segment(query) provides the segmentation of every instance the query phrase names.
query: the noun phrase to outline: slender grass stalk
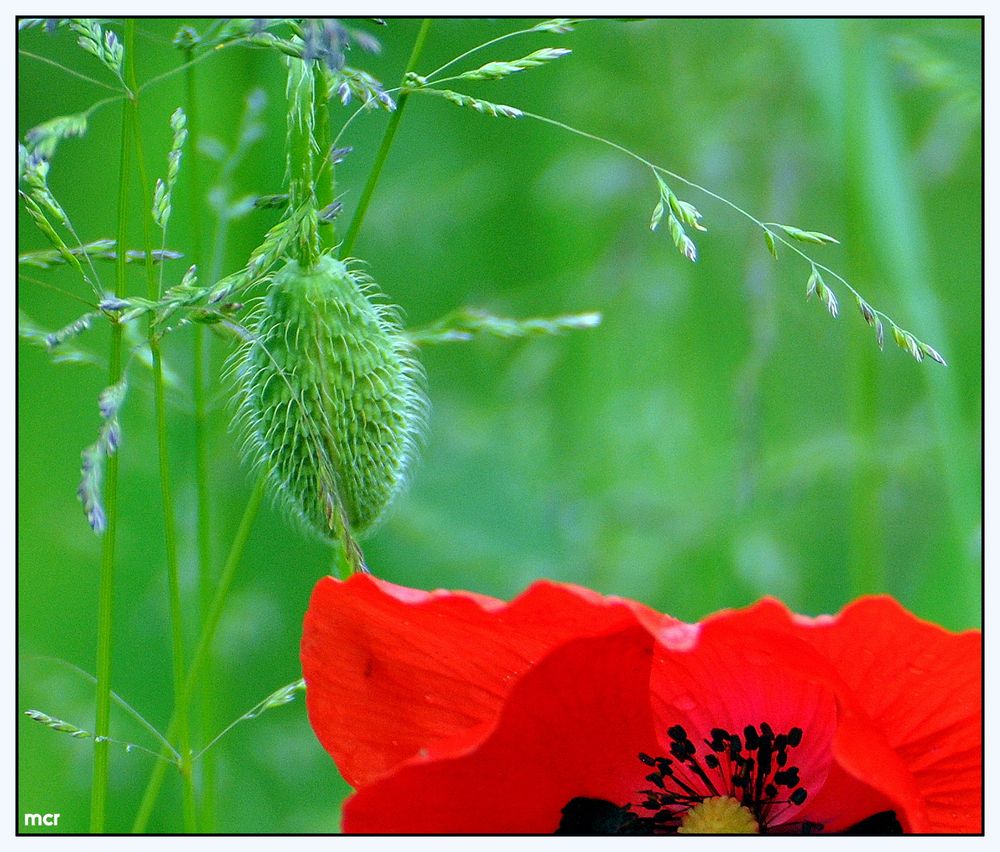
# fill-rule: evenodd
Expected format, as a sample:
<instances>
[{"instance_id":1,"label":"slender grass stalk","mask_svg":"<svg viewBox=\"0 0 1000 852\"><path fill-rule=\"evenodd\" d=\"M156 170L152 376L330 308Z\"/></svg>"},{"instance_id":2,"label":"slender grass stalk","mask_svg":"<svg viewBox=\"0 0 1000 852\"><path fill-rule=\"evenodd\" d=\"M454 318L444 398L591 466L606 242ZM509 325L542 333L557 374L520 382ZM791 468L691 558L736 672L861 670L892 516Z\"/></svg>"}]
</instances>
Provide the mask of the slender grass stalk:
<instances>
[{"instance_id":1,"label":"slender grass stalk","mask_svg":"<svg viewBox=\"0 0 1000 852\"><path fill-rule=\"evenodd\" d=\"M265 493L265 481L263 476L255 486L247 505L220 576L203 624L200 637L191 661L179 698L179 706L186 706L193 694L210 651L214 638L236 570L240 563ZM164 779L167 764L159 761L154 768L133 824L132 833L140 833L144 831L156 802ZM168 727L166 737L171 741L177 729L177 709Z\"/></svg>"},{"instance_id":2,"label":"slender grass stalk","mask_svg":"<svg viewBox=\"0 0 1000 852\"><path fill-rule=\"evenodd\" d=\"M364 188L348 230L341 251L341 256L346 257L350 255L371 199L390 149L408 99L409 90L404 90L397 102L397 107L390 118L371 172ZM421 55L431 22L431 18L425 18L418 33L406 67L406 74L414 71Z\"/></svg>"},{"instance_id":3,"label":"slender grass stalk","mask_svg":"<svg viewBox=\"0 0 1000 852\"><path fill-rule=\"evenodd\" d=\"M104 82L70 68L54 60L23 49L19 49L18 54L46 64L56 68L68 74L97 86L117 92L119 91L120 87Z\"/></svg>"},{"instance_id":4,"label":"slender grass stalk","mask_svg":"<svg viewBox=\"0 0 1000 852\"><path fill-rule=\"evenodd\" d=\"M97 310L97 303L50 283L50 282L27 275L18 271L18 280L27 282L59 294L64 298L75 301L85 306L91 311Z\"/></svg>"},{"instance_id":5,"label":"slender grass stalk","mask_svg":"<svg viewBox=\"0 0 1000 852\"><path fill-rule=\"evenodd\" d=\"M203 757L223 738L232 730L243 722L258 718L262 713L269 709L286 704L293 700L295 693L305 690L305 680L301 678L278 689L231 722L217 734L195 755L195 759Z\"/></svg>"},{"instance_id":6,"label":"slender grass stalk","mask_svg":"<svg viewBox=\"0 0 1000 852\"><path fill-rule=\"evenodd\" d=\"M145 729L160 743L167 749L168 759L175 763L179 762L180 757L163 735L131 705L115 692L111 691L110 695L112 702L126 713ZM45 655L28 655L23 659L49 663L57 665L87 681L92 684L96 684L97 680L92 674L64 659Z\"/></svg>"},{"instance_id":7,"label":"slender grass stalk","mask_svg":"<svg viewBox=\"0 0 1000 852\"><path fill-rule=\"evenodd\" d=\"M170 480L169 447L166 404L160 343L150 318L149 345L151 351L162 507L163 514L170 620L172 663L177 724L176 730L183 787L183 814L185 830L191 832L196 830L195 798L192 773L188 710L187 702L180 702L181 688L186 668L183 633L183 614L180 590L176 521ZM140 135L138 115L139 100L137 95L127 102L128 119L132 124L131 138L134 146L143 200L143 241L146 258L147 297L154 302L160 295L160 287L152 262L151 217L151 200ZM126 50L126 76L131 89L137 92L133 51ZM128 30L134 29L134 21L130 20L126 23Z\"/></svg>"},{"instance_id":8,"label":"slender grass stalk","mask_svg":"<svg viewBox=\"0 0 1000 852\"><path fill-rule=\"evenodd\" d=\"M247 42L247 38L242 36L232 40L220 43L212 48L201 53L181 65L171 69L144 82L140 88L140 92L180 73L185 72L191 67L211 57L219 55L224 49Z\"/></svg>"},{"instance_id":9,"label":"slender grass stalk","mask_svg":"<svg viewBox=\"0 0 1000 852\"><path fill-rule=\"evenodd\" d=\"M473 54L481 51L496 44L509 39L534 32L538 32L537 26L506 33L475 46L445 63L425 76L428 81L435 76ZM564 20L567 25L577 24L587 20L586 18L573 18ZM442 81L434 81L438 83Z\"/></svg>"},{"instance_id":10,"label":"slender grass stalk","mask_svg":"<svg viewBox=\"0 0 1000 852\"><path fill-rule=\"evenodd\" d=\"M115 548L117 525L118 452L106 460L105 499L106 526L102 542L102 554L99 584L95 737L108 737L110 727L113 606ZM128 119L129 103L126 99L123 107L118 201L117 252L115 271L115 296L125 298L128 191L131 162L131 123ZM95 743L90 822L90 831L95 834L104 833L108 790L109 742L102 740ZM122 325L112 321L109 360L109 386L116 385L122 379ZM126 49L130 54L134 41L134 31L130 27L126 32Z\"/></svg>"},{"instance_id":11,"label":"slender grass stalk","mask_svg":"<svg viewBox=\"0 0 1000 852\"><path fill-rule=\"evenodd\" d=\"M209 450L208 446L206 369L211 359L210 339L204 326L196 323L193 328L192 357L193 439L196 488L196 527L198 562L198 588L200 621L204 622L212 596L211 533L211 507L209 481ZM201 184L198 157L199 117L195 71L192 64L188 64L185 74L185 93L187 124L191 142L192 155L188 158L187 167L191 187L188 193L188 217L191 230L192 262L202 270L202 205L199 198ZM200 830L211 832L215 828L215 757L206 755L201 768L201 791ZM206 663L206 686L199 698L200 702L199 725L203 742L210 736L214 723L211 668L213 663L210 658ZM189 63L193 56L193 48L187 48L186 58Z\"/></svg>"},{"instance_id":12,"label":"slender grass stalk","mask_svg":"<svg viewBox=\"0 0 1000 852\"><path fill-rule=\"evenodd\" d=\"M209 484L208 479L208 451L206 431L206 379L205 370L210 357L205 327L194 323L192 395L194 407L195 470L197 487L197 528L199 580L198 585L202 619L205 614L212 590L210 566L211 560L211 540ZM201 269L202 253L202 205L198 196L201 185L197 149L199 134L199 114L196 101L196 80L193 66L189 66L185 75L187 125L191 141L190 145L192 152L186 163L191 189L188 193L188 217L191 229L192 263ZM189 61L193 51L189 48L186 53Z\"/></svg>"}]
</instances>

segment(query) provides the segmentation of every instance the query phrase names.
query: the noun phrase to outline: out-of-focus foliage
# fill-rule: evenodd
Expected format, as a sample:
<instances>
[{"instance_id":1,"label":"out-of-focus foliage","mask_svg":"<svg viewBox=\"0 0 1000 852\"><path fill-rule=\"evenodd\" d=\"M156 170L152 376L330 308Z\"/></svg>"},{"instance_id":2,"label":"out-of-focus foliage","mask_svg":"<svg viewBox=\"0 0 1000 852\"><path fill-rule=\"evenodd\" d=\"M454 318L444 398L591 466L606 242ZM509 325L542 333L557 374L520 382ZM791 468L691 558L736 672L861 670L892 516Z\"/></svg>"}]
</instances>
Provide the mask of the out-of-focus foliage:
<instances>
[{"instance_id":1,"label":"out-of-focus foliage","mask_svg":"<svg viewBox=\"0 0 1000 852\"><path fill-rule=\"evenodd\" d=\"M571 47L573 55L500 81L461 81L469 94L540 113L615 140L729 198L761 218L835 235L842 244L815 248L869 299L942 353L950 366L916 362L890 343L881 354L861 316L845 298L837 321L803 297L809 268L786 251L773 261L756 229L712 199L684 192L705 217L695 265L647 225L656 189L643 169L613 151L538 123L487 118L436 98L411 98L354 252L415 328L468 304L512 318L600 311L601 325L555 337L504 339L487 336L424 351L432 409L424 457L386 523L364 542L367 563L381 576L406 586L465 588L508 598L539 576L577 582L690 619L774 594L800 612L833 612L858 593L890 592L919 615L956 629L979 625L981 564L981 210L980 24L979 20L679 20L581 23L571 34L539 33L472 58L463 71L546 47ZM19 359L19 704L88 730L93 726L93 686L44 656L94 670L99 547L77 501L81 449L94 444L106 372L85 362L57 364L26 339ZM277 216L239 200L284 191L284 66L272 52L238 47L196 65L198 135L187 143L203 181L200 277L238 270ZM311 587L331 567L331 553L267 508L256 525L215 645L210 719L195 726L195 745L299 675L298 639ZM165 729L172 703L162 526L149 373L136 370L121 415L121 476L113 687L158 728ZM216 746L215 829L228 832L333 832L347 787L315 740L298 699L239 726ZM86 242L115 235L121 109L113 104L90 115L84 136L60 138L47 181ZM61 812L60 832L87 828L92 742L58 735L24 716L20 724L20 812ZM164 339L164 359L175 376L170 427L189 643L198 627L190 410L191 328ZM229 430L228 387L218 378L230 345L214 338L211 449L213 553L221 563L251 489ZM77 115L108 92L23 54L19 57L19 136L57 116ZM22 269L18 305L43 329L62 329L82 313L82 306L40 282L89 297L72 268ZM376 110L355 121L341 142L354 148L336 171L345 231L389 117ZM181 73L143 92L140 109L146 162L160 167L171 145L170 114L187 100ZM510 21L434 21L418 71L427 72L474 45L518 26ZM153 762L147 754L112 752L109 831L127 831ZM384 50L351 58L390 87L401 77L420 22L393 19L377 31ZM137 39L139 83L178 66L184 54L170 43L180 21L142 20ZM189 161L173 192L169 245L186 259L164 261L175 283L194 259ZM22 31L19 47L97 77L103 69L77 47L72 32ZM218 190L219 150L231 146L250 91L265 92L260 135ZM149 829L172 831L179 825L179 784L171 776ZM114 715L116 738L156 746L128 717ZM48 249L23 212L19 217L21 251ZM92 352L106 353L106 326L96 323L86 341ZM227 198L237 214L220 229L213 211ZM141 263L128 265L130 291L144 293ZM352 111L332 100L331 123L337 129ZM213 260L213 244L226 231L225 252ZM138 216L129 242L142 246Z\"/></svg>"}]
</instances>

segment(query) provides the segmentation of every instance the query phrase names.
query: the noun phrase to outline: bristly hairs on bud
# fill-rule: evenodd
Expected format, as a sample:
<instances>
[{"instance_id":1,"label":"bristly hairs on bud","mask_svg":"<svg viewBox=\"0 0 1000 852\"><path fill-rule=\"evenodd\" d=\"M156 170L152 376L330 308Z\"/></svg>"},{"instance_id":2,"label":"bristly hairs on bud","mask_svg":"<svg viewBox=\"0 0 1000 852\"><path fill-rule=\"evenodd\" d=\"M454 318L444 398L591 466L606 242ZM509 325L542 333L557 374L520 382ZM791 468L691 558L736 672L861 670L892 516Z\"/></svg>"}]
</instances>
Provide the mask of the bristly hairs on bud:
<instances>
[{"instance_id":1,"label":"bristly hairs on bud","mask_svg":"<svg viewBox=\"0 0 1000 852\"><path fill-rule=\"evenodd\" d=\"M381 301L376 285L367 275L326 254L307 272L293 259L275 276L266 298L248 322L250 332L232 364L238 390L237 428L243 433L241 453L269 479L272 496L306 527L328 540L345 546L356 565L361 552L350 552L354 537L374 528L406 483L408 470L416 455L427 414L423 370L412 354L414 348L400 328L396 308Z\"/></svg>"},{"instance_id":2,"label":"bristly hairs on bud","mask_svg":"<svg viewBox=\"0 0 1000 852\"><path fill-rule=\"evenodd\" d=\"M375 526L403 487L419 443L427 408L422 368L413 357L413 346L400 327L397 309L387 304L372 279L357 268L320 251L318 228L320 213L314 187L317 125L317 87L311 59L288 58L288 94L287 172L289 213L280 236L274 235L268 261L285 260L285 265L273 276L266 296L249 316L242 345L230 364L236 384L237 413L234 422L243 435L241 453L267 478L273 498L314 533L343 547L348 563L356 570L367 570L354 538Z\"/></svg>"}]
</instances>

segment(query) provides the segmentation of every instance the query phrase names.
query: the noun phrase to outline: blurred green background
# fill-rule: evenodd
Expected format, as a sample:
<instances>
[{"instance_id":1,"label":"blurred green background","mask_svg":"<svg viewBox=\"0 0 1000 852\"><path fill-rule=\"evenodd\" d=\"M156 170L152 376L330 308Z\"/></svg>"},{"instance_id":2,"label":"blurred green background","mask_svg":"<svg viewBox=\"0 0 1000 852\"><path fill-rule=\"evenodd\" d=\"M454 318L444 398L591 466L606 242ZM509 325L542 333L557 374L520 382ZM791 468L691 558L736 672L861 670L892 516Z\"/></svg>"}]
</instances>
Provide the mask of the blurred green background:
<instances>
[{"instance_id":1,"label":"blurred green background","mask_svg":"<svg viewBox=\"0 0 1000 852\"><path fill-rule=\"evenodd\" d=\"M566 59L500 82L469 84L462 91L540 113L619 142L740 204L758 217L831 233L843 242L810 253L846 276L872 303L939 350L951 366L915 362L889 341L884 354L843 288L839 320L803 297L809 268L786 249L774 263L758 231L723 205L675 182L673 189L705 214L697 265L680 258L667 235L647 228L657 189L648 172L610 149L529 120L491 119L434 98L412 97L354 252L415 326L466 304L517 317L600 310L601 328L527 342L488 339L425 350L432 411L425 453L389 520L364 545L377 575L410 586L463 588L507 598L542 576L637 599L686 620L773 594L801 613L834 612L859 593L888 592L921 616L955 629L979 627L981 575L982 272L980 20L713 20L588 22L567 35L534 34L476 55L462 69L556 45L574 50ZM105 368L52 364L44 351L21 344L19 363L19 711L33 707L91 729L94 687L47 657L94 671L99 548L76 499L81 449L95 440ZM330 553L267 507L256 523L218 634L208 696L211 718L194 744L300 674L297 641L310 590L331 565ZM113 687L159 729L167 727L172 698L163 539L149 372L137 365L123 416ZM225 832L335 832L347 787L313 736L301 700L239 726L216 746L214 829ZM232 174L229 198L283 190L284 66L273 52L232 47L195 66L199 135L231 148L250 91L265 92L261 135ZM85 241L115 234L121 108L115 103L94 113L87 136L60 143L49 181ZM92 747L19 717L19 812L62 812L58 831L87 831ZM190 327L166 338L165 359L177 376L170 425L189 651L198 629L190 375L192 335ZM211 443L213 571L218 572L252 487L236 453L221 371L229 346L214 338ZM195 258L206 272L220 232L209 196L220 166L188 140L167 243L186 255L166 268L170 285ZM80 111L109 92L24 54L19 57L18 135L54 116ZM19 305L37 324L61 328L85 308L38 281L87 296L72 272L31 270L19 283ZM142 92L142 139L150 178L163 172L172 110L187 103L183 73ZM355 148L338 172L344 234L388 118L374 112L354 122L343 141ZM520 23L495 20L436 20L418 68L422 73ZM151 757L113 749L109 831L128 831L152 765ZM354 51L348 60L397 86L420 22L391 19L385 28L359 23L383 40L380 56ZM180 20L140 20L136 59L140 83L178 66L184 55L170 43ZM66 30L21 32L19 47L110 83L111 78ZM262 210L231 221L216 266L224 273L240 268L278 214ZM150 829L179 829L179 783L170 776ZM115 710L112 735L153 747L151 736ZM108 330L96 326L80 343L104 357ZM21 211L20 250L45 246ZM196 258L191 193L201 207L201 258ZM130 292L145 292L141 268L130 268ZM334 102L334 128L351 113ZM142 246L137 215L129 239Z\"/></svg>"}]
</instances>

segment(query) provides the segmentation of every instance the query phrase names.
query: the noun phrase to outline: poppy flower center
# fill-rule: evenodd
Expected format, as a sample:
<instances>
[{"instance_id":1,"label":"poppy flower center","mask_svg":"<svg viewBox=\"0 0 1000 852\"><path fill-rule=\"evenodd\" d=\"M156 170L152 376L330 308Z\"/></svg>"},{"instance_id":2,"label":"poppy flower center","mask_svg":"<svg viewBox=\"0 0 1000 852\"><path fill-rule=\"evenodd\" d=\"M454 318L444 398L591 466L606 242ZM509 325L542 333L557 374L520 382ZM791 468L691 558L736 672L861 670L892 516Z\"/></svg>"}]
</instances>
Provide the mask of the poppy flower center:
<instances>
[{"instance_id":1,"label":"poppy flower center","mask_svg":"<svg viewBox=\"0 0 1000 852\"><path fill-rule=\"evenodd\" d=\"M747 725L741 735L719 727L711 729L711 739L704 739L701 753L682 725L675 725L668 729L671 757L653 757L640 752L639 760L653 770L645 779L654 787L638 791L646 798L637 807L652 813L649 819L663 831L683 833L733 833L764 832L778 824L788 824L788 809L804 804L808 792L800 783L798 767L791 764L788 754L802 743L803 730L795 726L786 733L776 733L766 721L758 727ZM800 825L804 831L819 830L821 825L809 823Z\"/></svg>"},{"instance_id":2,"label":"poppy flower center","mask_svg":"<svg viewBox=\"0 0 1000 852\"><path fill-rule=\"evenodd\" d=\"M752 813L735 799L727 796L709 798L691 808L681 817L681 823L677 830L678 834L757 834L761 829Z\"/></svg>"},{"instance_id":3,"label":"poppy flower center","mask_svg":"<svg viewBox=\"0 0 1000 852\"><path fill-rule=\"evenodd\" d=\"M720 727L712 728L700 751L681 724L668 728L670 757L638 754L639 761L652 770L644 779L654 786L636 791L642 799L620 806L602 799L575 797L564 806L557 834L747 834L783 832L810 834L823 830L822 823L795 820L793 810L805 802L808 790L800 784L799 768L791 762L790 753L803 742L803 730L795 726L785 733L776 733L768 723L745 726L741 735ZM899 826L892 811L871 818L880 821L870 827L875 833L895 833Z\"/></svg>"}]
</instances>

